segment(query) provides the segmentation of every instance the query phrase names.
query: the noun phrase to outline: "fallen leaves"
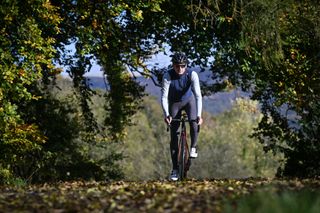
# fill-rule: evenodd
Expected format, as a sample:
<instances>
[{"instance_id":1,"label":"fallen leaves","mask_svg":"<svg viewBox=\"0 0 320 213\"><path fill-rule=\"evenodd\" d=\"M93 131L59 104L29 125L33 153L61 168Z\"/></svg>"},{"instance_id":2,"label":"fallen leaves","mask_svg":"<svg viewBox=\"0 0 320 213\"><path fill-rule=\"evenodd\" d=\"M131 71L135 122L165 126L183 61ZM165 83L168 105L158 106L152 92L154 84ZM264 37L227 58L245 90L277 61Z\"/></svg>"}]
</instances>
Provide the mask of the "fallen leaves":
<instances>
[{"instance_id":1,"label":"fallen leaves","mask_svg":"<svg viewBox=\"0 0 320 213\"><path fill-rule=\"evenodd\" d=\"M241 180L229 179L222 180L188 180L181 182L157 181L129 182L122 181L114 182L90 182L78 181L26 186L21 188L4 186L0 187L0 212L191 212L223 212L224 204L248 195L260 189L270 187L276 192L280 190L300 190L306 188L310 188L316 190L320 188L320 181L316 180L281 180L259 179L245 179Z\"/></svg>"}]
</instances>

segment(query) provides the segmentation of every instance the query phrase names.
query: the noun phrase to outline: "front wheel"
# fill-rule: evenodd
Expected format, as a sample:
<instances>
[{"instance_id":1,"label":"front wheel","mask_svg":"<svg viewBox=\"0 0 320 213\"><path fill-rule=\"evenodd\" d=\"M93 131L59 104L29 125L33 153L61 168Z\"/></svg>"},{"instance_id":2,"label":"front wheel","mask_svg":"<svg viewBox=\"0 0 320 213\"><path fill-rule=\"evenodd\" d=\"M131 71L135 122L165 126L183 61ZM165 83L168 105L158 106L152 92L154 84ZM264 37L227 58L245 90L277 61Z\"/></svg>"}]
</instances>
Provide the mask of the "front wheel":
<instances>
[{"instance_id":1,"label":"front wheel","mask_svg":"<svg viewBox=\"0 0 320 213\"><path fill-rule=\"evenodd\" d=\"M179 179L182 180L186 177L185 164L186 157L185 153L186 155L185 148L185 143L184 143L183 139L181 139L179 145L178 161L179 173Z\"/></svg>"}]
</instances>

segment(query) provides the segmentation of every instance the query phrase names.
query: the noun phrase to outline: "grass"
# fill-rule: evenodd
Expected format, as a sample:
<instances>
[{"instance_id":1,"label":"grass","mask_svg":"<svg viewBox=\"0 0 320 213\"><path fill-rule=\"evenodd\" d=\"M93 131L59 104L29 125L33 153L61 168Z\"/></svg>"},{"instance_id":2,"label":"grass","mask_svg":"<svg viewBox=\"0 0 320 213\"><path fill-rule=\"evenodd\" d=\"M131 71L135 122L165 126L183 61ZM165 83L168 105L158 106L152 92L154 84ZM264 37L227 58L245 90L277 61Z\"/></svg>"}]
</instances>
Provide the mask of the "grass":
<instances>
[{"instance_id":1,"label":"grass","mask_svg":"<svg viewBox=\"0 0 320 213\"><path fill-rule=\"evenodd\" d=\"M316 213L320 211L320 192L310 189L306 189L295 191L289 191L287 190L283 191L279 191L274 188L268 188L266 189L260 190L249 195L243 197L236 201L228 203L225 208L225 212L230 212L246 213L251 212L268 213L272 212L273 213Z\"/></svg>"}]
</instances>

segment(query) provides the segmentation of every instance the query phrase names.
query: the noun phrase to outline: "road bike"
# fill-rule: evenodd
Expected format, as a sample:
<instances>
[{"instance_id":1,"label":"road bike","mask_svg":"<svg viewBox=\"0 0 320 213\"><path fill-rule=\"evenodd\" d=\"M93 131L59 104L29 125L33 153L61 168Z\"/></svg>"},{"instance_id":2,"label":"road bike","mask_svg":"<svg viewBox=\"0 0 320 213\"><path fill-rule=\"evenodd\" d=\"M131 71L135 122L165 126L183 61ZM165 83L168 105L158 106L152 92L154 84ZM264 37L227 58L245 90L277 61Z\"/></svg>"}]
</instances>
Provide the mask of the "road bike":
<instances>
[{"instance_id":1,"label":"road bike","mask_svg":"<svg viewBox=\"0 0 320 213\"><path fill-rule=\"evenodd\" d=\"M178 153L177 157L178 167L179 180L184 180L187 176L187 172L188 172L191 165L191 161L190 152L187 139L186 123L189 122L197 122L197 120L189 120L186 114L183 114L180 119L172 119L172 121L179 122L180 122L180 134L178 142ZM200 126L198 124L198 131L200 130Z\"/></svg>"}]
</instances>

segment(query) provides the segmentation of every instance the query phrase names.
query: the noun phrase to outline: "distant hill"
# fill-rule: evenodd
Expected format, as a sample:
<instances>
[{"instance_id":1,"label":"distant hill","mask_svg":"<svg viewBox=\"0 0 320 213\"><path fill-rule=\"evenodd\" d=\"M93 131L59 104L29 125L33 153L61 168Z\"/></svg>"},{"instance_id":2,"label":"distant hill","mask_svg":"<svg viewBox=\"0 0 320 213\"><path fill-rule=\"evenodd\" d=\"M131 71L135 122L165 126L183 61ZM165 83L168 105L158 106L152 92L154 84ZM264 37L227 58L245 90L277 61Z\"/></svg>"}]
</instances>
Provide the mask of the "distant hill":
<instances>
[{"instance_id":1,"label":"distant hill","mask_svg":"<svg viewBox=\"0 0 320 213\"><path fill-rule=\"evenodd\" d=\"M203 97L203 106L204 110L213 114L218 114L225 111L230 110L234 101L237 97L245 97L249 96L245 93L239 90L234 90L230 92L219 92L212 95ZM145 90L147 94L157 97L157 98L160 104L160 100L161 92L160 87L156 86L151 79L147 79L142 77L139 78L137 78L137 81L141 84L139 85L145 86ZM89 84L92 89L100 89L105 90L106 88L106 83L105 83L103 78L101 77L87 77L88 81Z\"/></svg>"},{"instance_id":2,"label":"distant hill","mask_svg":"<svg viewBox=\"0 0 320 213\"><path fill-rule=\"evenodd\" d=\"M234 90L230 92L220 92L213 94L209 96L204 96L203 99L203 110L210 113L215 115L231 109L232 105L236 98L243 97L248 97L248 94L245 93L239 90ZM148 95L155 96L158 100L160 105L160 100L161 92L160 87L155 85L151 79L148 79L140 77L141 78L137 78L137 81L141 84L139 85L145 86L145 90ZM91 77L87 77L87 82L92 89L97 89L106 90L107 84L104 80L103 77L97 77L89 76ZM63 79L69 79L69 77L63 77ZM204 77L200 75L203 73L199 73L200 77Z\"/></svg>"},{"instance_id":3,"label":"distant hill","mask_svg":"<svg viewBox=\"0 0 320 213\"><path fill-rule=\"evenodd\" d=\"M246 93L240 90L235 90L228 92L220 92L213 94L209 96L203 96L203 110L212 114L216 115L226 111L230 110L236 98L243 97L247 98L250 96ZM161 92L160 87L156 86L151 79L148 79L141 77L136 79L139 83L140 81L140 85L145 86L145 90L148 95L155 96L158 100L160 105L160 100ZM99 89L106 90L106 85L102 77L88 77L88 83L92 89ZM290 125L294 127L298 128L296 121L298 119L297 115L294 111L290 110L288 112L286 104L284 105L281 112L291 121L293 121ZM201 80L209 77L207 73L199 73Z\"/></svg>"},{"instance_id":4,"label":"distant hill","mask_svg":"<svg viewBox=\"0 0 320 213\"><path fill-rule=\"evenodd\" d=\"M90 86L90 88L95 89L100 89L105 90L106 88L106 84L103 78L104 77L93 77L89 76L91 77L87 77L87 82Z\"/></svg>"},{"instance_id":5,"label":"distant hill","mask_svg":"<svg viewBox=\"0 0 320 213\"><path fill-rule=\"evenodd\" d=\"M203 106L204 110L213 114L218 114L227 110L230 110L232 106L234 100L238 97L242 97L247 96L245 93L238 90L234 90L230 92L219 92L209 96L204 96L203 99ZM154 84L150 79L146 79L144 78L139 80L141 85L145 86L146 92L149 94L154 96L158 98L159 102L160 102L161 91L160 87L154 85Z\"/></svg>"}]
</instances>

